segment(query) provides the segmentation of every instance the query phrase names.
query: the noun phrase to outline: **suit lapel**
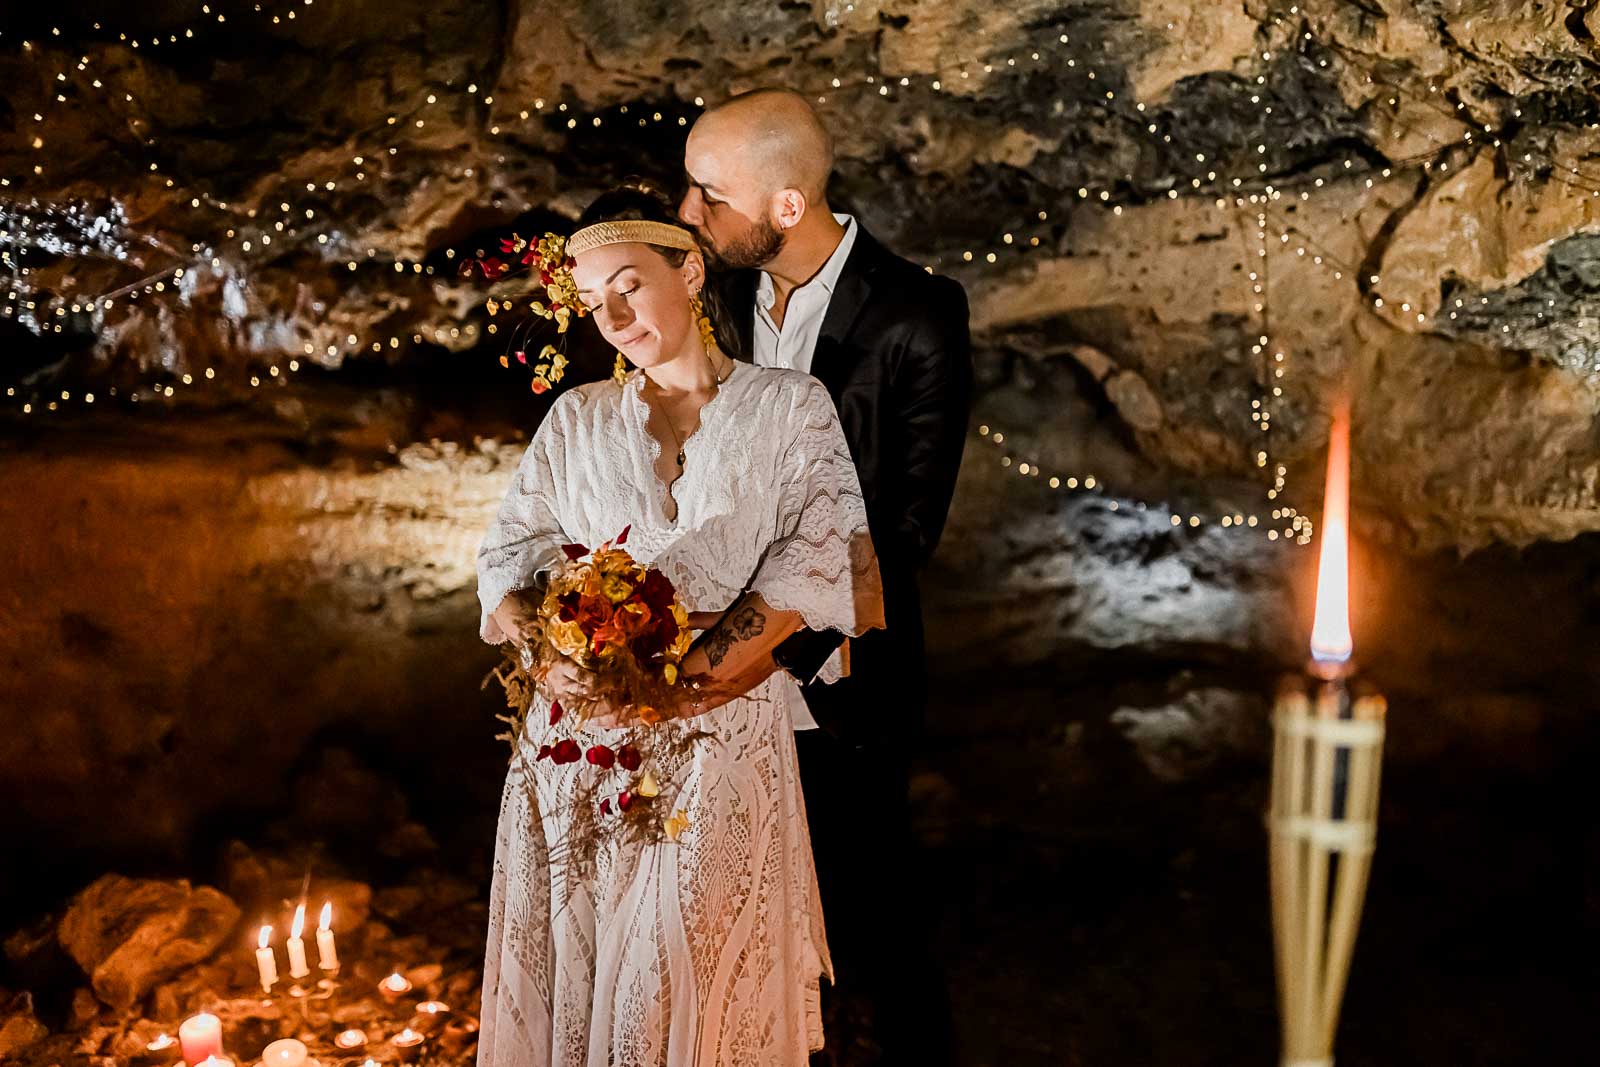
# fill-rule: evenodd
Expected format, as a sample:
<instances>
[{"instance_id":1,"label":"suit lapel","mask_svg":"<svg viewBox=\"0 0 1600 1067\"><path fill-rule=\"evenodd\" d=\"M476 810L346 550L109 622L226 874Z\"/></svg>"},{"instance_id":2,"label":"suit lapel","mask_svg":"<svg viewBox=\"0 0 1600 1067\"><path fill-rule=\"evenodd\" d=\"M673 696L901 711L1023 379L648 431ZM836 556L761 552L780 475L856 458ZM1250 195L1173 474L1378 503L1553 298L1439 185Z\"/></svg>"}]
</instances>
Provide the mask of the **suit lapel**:
<instances>
[{"instance_id":1,"label":"suit lapel","mask_svg":"<svg viewBox=\"0 0 1600 1067\"><path fill-rule=\"evenodd\" d=\"M851 358L847 342L853 328L871 293L871 278L877 265L879 245L856 221L858 229L854 244L830 299L813 355L811 373L826 384L836 399Z\"/></svg>"}]
</instances>

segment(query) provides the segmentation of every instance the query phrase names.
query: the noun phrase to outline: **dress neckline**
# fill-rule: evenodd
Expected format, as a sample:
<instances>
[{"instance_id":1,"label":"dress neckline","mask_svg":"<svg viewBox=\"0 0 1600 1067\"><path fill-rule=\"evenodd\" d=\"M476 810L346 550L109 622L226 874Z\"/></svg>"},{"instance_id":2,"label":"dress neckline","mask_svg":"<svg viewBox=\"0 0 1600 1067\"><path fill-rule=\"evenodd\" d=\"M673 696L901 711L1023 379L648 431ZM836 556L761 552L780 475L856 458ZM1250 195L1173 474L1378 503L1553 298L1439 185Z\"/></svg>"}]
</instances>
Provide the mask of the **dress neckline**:
<instances>
[{"instance_id":1,"label":"dress neckline","mask_svg":"<svg viewBox=\"0 0 1600 1067\"><path fill-rule=\"evenodd\" d=\"M646 376L643 369L635 370L624 388L641 414L637 431L644 438L649 479L654 490L651 494L651 500L667 527L676 528L682 519L682 506L674 490L688 477L689 467L688 460L691 446L704 435L708 424L708 416L714 413L729 386L742 370L738 360L732 360L734 365L711 399L701 406L697 414L698 427L682 440L681 448L686 459L676 478L669 483L660 476L658 465L663 449L662 443L647 427L652 408L642 397ZM670 499L673 511L669 518L666 504Z\"/></svg>"}]
</instances>

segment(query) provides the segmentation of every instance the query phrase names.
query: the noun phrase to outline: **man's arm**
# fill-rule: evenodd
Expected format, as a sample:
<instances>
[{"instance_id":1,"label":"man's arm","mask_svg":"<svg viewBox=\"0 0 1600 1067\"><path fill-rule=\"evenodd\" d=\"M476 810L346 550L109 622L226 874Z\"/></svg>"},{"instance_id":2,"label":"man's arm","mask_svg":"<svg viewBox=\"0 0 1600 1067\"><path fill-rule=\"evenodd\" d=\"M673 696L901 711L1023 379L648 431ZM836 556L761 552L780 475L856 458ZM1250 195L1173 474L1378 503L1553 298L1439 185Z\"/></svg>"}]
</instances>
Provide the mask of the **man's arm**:
<instances>
[{"instance_id":1,"label":"man's arm","mask_svg":"<svg viewBox=\"0 0 1600 1067\"><path fill-rule=\"evenodd\" d=\"M934 554L948 516L966 440L974 390L967 299L958 282L940 278L941 287L949 290L930 303L930 318L920 325L892 387L895 418L904 429L905 465L893 478L902 501L895 540L900 549L909 551L911 566L921 569Z\"/></svg>"},{"instance_id":2,"label":"man's arm","mask_svg":"<svg viewBox=\"0 0 1600 1067\"><path fill-rule=\"evenodd\" d=\"M746 593L725 612L715 626L701 635L682 662L681 669L694 685L681 711L685 715L698 715L722 705L754 688L779 668L771 653L804 625L799 612L779 610L768 605L759 593Z\"/></svg>"}]
</instances>

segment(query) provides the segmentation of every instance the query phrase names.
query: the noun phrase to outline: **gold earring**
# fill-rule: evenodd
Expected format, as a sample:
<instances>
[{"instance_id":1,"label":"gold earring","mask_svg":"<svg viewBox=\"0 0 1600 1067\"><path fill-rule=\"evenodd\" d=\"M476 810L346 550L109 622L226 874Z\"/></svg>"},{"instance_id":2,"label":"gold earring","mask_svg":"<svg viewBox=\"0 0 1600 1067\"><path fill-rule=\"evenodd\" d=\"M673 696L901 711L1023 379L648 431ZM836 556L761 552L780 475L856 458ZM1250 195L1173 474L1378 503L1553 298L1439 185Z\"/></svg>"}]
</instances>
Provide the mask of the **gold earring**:
<instances>
[{"instance_id":1,"label":"gold earring","mask_svg":"<svg viewBox=\"0 0 1600 1067\"><path fill-rule=\"evenodd\" d=\"M691 294L690 304L691 312L696 320L703 344L708 352L716 347L716 341L711 321L706 312L699 293Z\"/></svg>"}]
</instances>

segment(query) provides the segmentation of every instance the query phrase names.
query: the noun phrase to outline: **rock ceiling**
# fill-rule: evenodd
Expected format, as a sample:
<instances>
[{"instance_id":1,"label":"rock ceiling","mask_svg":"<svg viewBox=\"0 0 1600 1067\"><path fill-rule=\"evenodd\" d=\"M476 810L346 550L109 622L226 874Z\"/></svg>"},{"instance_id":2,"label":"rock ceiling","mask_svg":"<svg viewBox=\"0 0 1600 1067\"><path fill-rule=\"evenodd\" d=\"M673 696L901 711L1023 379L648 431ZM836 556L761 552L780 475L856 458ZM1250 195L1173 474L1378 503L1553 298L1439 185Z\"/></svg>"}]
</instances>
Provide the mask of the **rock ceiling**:
<instances>
[{"instance_id":1,"label":"rock ceiling","mask_svg":"<svg viewBox=\"0 0 1600 1067\"><path fill-rule=\"evenodd\" d=\"M1250 483L1263 514L1291 499L1311 510L1329 395L1343 383L1356 394L1358 497L1396 539L1427 546L1564 539L1600 526L1600 345L1600 77L1597 5L1473 0L975 2L495 3L473 0L94 3L55 13L0 16L5 142L0 146L4 418L18 428L85 418L87 396L125 412L246 401L272 387L304 394L323 381L403 382L420 367L472 367L473 380L501 389L480 288L456 278L456 259L512 219L570 217L600 186L632 172L674 179L683 133L704 100L765 83L811 93L838 140L837 201L905 254L963 280L972 296L986 416L1001 421L1023 374L1069 377L1101 407L1142 464L1179 476ZM1012 433L1044 455L1068 429L1044 416Z\"/></svg>"}]
</instances>

